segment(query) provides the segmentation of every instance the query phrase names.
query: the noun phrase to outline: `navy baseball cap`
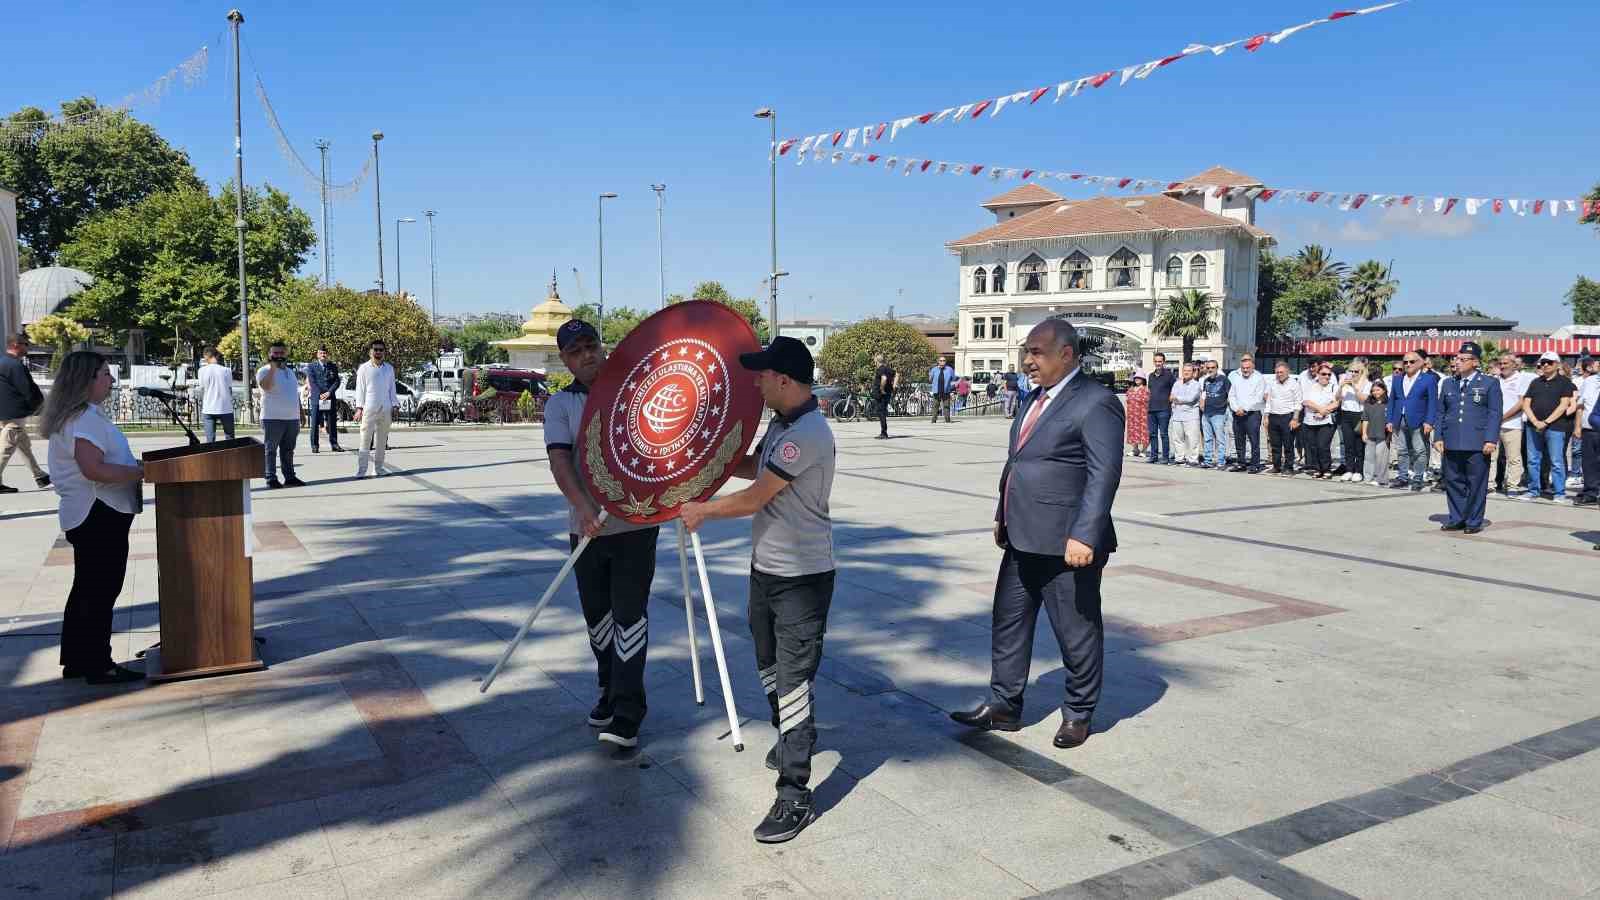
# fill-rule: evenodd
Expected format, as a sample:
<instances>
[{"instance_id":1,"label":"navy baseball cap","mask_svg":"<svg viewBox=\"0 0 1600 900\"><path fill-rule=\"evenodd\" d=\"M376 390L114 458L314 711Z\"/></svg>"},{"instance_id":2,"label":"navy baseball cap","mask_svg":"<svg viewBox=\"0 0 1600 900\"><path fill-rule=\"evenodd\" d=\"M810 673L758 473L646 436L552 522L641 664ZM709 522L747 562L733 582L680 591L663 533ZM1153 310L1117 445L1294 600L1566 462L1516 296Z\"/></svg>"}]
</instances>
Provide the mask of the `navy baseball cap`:
<instances>
[{"instance_id":1,"label":"navy baseball cap","mask_svg":"<svg viewBox=\"0 0 1600 900\"><path fill-rule=\"evenodd\" d=\"M586 321L574 318L567 321L558 329L556 337L558 351L565 351L577 340L586 336L592 338L599 344L600 337L598 332L594 326Z\"/></svg>"},{"instance_id":2,"label":"navy baseball cap","mask_svg":"<svg viewBox=\"0 0 1600 900\"><path fill-rule=\"evenodd\" d=\"M1482 355L1482 351L1480 345L1474 342L1468 341L1462 343L1458 349L1457 353L1481 359Z\"/></svg>"},{"instance_id":3,"label":"navy baseball cap","mask_svg":"<svg viewBox=\"0 0 1600 900\"><path fill-rule=\"evenodd\" d=\"M741 364L746 370L757 371L771 370L787 376L798 382L809 385L814 383L814 360L808 348L799 340L785 335L776 338L762 351L741 354L739 358Z\"/></svg>"}]
</instances>

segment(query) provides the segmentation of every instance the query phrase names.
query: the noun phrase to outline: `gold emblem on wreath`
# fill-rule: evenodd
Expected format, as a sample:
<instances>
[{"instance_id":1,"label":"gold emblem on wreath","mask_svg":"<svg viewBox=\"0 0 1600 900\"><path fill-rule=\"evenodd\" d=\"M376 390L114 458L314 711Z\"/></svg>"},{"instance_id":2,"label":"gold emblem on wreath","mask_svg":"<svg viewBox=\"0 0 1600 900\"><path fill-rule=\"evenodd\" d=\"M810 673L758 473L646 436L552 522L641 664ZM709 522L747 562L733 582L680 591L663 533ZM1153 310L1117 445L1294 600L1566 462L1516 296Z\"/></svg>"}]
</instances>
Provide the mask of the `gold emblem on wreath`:
<instances>
[{"instance_id":1,"label":"gold emblem on wreath","mask_svg":"<svg viewBox=\"0 0 1600 900\"><path fill-rule=\"evenodd\" d=\"M654 494L641 499L625 492L623 486L608 468L604 460L601 430L601 416L597 415L592 419L586 434L588 446L585 457L592 484L612 502L621 502L621 512L628 516L649 516L657 513ZM716 454L694 477L683 483L669 488L660 495L661 507L670 509L701 495L717 481L738 452L742 443L743 422L737 423L723 439Z\"/></svg>"}]
</instances>

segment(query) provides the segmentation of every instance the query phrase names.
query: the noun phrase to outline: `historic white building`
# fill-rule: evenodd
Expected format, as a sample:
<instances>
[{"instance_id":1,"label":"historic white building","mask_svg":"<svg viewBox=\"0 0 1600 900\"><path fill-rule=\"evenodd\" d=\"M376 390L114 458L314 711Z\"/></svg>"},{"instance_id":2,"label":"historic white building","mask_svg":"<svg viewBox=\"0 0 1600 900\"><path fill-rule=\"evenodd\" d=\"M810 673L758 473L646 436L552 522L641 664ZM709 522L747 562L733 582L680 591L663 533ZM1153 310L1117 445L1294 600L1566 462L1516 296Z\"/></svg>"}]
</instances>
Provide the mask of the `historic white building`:
<instances>
[{"instance_id":1,"label":"historic white building","mask_svg":"<svg viewBox=\"0 0 1600 900\"><path fill-rule=\"evenodd\" d=\"M1275 241L1254 223L1257 179L1218 166L1185 180L1212 189L1068 200L1037 184L1026 184L981 204L996 217L996 224L946 245L960 260L960 314L956 366L961 375L1004 370L1019 363L1021 343L1032 326L1049 317L1066 318L1083 332L1106 339L1099 353L1102 364L1116 368L1148 366L1158 349L1175 362L1181 354L1182 340L1154 338L1151 323L1164 302L1186 288L1205 290L1212 297L1219 327L1210 339L1196 342L1195 353L1232 367L1254 342L1259 253Z\"/></svg>"}]
</instances>

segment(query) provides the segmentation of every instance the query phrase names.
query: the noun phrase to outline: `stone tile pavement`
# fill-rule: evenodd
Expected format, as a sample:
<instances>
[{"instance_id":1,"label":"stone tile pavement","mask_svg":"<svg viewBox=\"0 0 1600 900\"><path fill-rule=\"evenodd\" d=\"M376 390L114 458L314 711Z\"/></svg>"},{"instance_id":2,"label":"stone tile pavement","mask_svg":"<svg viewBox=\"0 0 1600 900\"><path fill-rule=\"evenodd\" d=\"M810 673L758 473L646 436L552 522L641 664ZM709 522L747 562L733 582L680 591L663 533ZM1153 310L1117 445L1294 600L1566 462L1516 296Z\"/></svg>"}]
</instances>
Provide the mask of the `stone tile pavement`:
<instances>
[{"instance_id":1,"label":"stone tile pavement","mask_svg":"<svg viewBox=\"0 0 1600 900\"><path fill-rule=\"evenodd\" d=\"M306 489L255 493L257 624L269 670L231 677L116 690L61 681L54 657L72 556L56 530L53 494L31 492L0 498L0 895L38 897L703 897L830 896L1337 897L1600 896L1600 661L1600 517L1584 510L1492 501L1493 528L1471 539L1439 534L1442 497L1128 463L1116 511L1122 547L1106 574L1107 692L1088 744L1065 754L1050 745L1063 673L1047 629L1039 629L1025 730L1011 735L964 734L945 713L980 698L988 681L988 601L998 557L988 532L1006 447L1003 420L895 423L896 440L875 442L871 423L842 425L835 495L839 576L819 696L818 821L793 844L763 848L748 835L773 795L762 757L771 740L743 614L749 524L714 523L703 537L747 752L732 752L701 607L698 621L706 703L696 706L673 531L664 529L652 604L648 719L638 752L611 753L582 722L595 686L574 589L565 587L488 694L478 683L565 556L564 509L548 475L539 430L396 431L390 477L353 481L353 455L301 456ZM153 518L136 521L129 575L116 614L115 651L127 658L158 639Z\"/></svg>"}]
</instances>

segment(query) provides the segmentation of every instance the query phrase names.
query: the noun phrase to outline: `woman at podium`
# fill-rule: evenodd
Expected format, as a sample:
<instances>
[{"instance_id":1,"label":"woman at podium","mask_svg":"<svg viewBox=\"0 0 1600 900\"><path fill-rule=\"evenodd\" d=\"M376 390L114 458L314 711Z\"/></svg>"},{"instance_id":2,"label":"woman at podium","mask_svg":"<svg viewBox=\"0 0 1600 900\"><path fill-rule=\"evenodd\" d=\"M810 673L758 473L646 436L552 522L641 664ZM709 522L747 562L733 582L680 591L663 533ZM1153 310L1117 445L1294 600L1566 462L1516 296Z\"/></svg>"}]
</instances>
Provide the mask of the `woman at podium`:
<instances>
[{"instance_id":1,"label":"woman at podium","mask_svg":"<svg viewBox=\"0 0 1600 900\"><path fill-rule=\"evenodd\" d=\"M59 523L74 551L74 576L62 623L60 660L66 678L84 678L89 684L114 684L144 679L144 674L115 664L110 649L113 609L125 578L132 520L141 507L143 467L132 452L125 435L101 412L100 405L113 389L113 377L104 356L80 350L66 355L41 416L41 433L49 441L48 466L60 500Z\"/></svg>"}]
</instances>

